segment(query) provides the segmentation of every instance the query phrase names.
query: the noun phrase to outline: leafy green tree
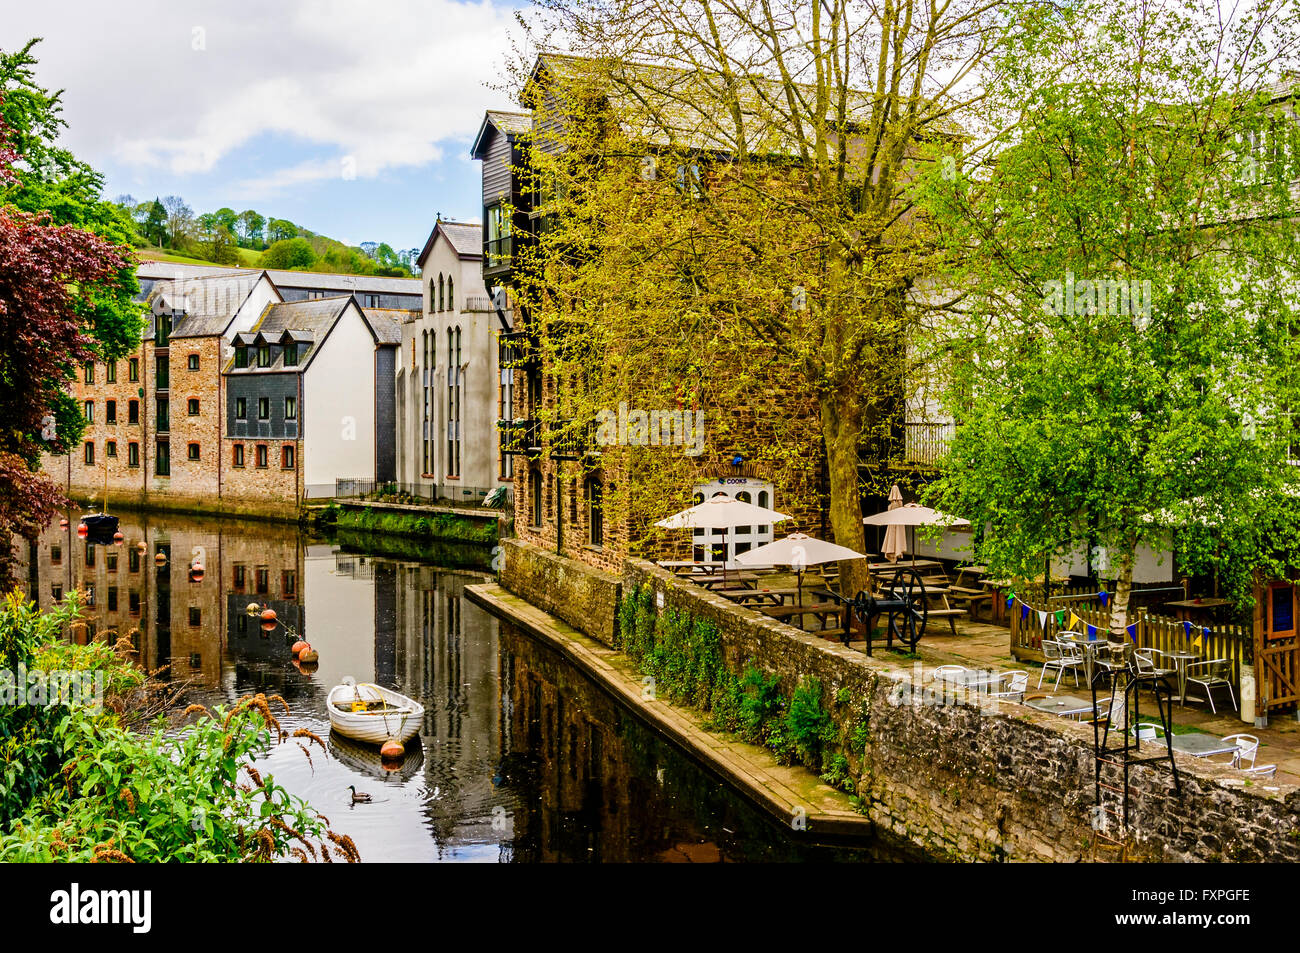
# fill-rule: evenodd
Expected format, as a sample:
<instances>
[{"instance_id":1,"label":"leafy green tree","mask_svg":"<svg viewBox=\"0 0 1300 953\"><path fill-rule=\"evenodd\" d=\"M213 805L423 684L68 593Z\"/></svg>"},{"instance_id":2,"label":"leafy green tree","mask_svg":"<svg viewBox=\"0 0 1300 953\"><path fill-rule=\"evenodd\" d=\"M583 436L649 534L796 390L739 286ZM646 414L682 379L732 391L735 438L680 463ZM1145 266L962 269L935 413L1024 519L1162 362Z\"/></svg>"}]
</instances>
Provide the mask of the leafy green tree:
<instances>
[{"instance_id":1,"label":"leafy green tree","mask_svg":"<svg viewBox=\"0 0 1300 953\"><path fill-rule=\"evenodd\" d=\"M293 223L284 219L271 218L266 225L266 231L267 241L271 243L288 240L299 237L300 229Z\"/></svg>"},{"instance_id":2,"label":"leafy green tree","mask_svg":"<svg viewBox=\"0 0 1300 953\"><path fill-rule=\"evenodd\" d=\"M262 266L266 268L286 270L291 269L310 269L317 261L316 255L307 239L299 237L274 241L262 256Z\"/></svg>"},{"instance_id":3,"label":"leafy green tree","mask_svg":"<svg viewBox=\"0 0 1300 953\"><path fill-rule=\"evenodd\" d=\"M103 178L99 173L57 143L63 125L60 93L47 91L36 82L33 69L37 61L31 52L37 41L33 40L14 53L0 52L0 120L14 153L13 176L0 182L0 203L25 212L40 214L52 225L80 228L112 243L129 246L137 233L127 210L102 198ZM129 254L113 276L80 287L75 311L94 340L94 348L100 359L117 359L136 346L143 327L143 308L134 298L139 289Z\"/></svg>"},{"instance_id":4,"label":"leafy green tree","mask_svg":"<svg viewBox=\"0 0 1300 953\"><path fill-rule=\"evenodd\" d=\"M251 208L240 213L238 217L239 225L238 233L244 246L250 248L261 248L263 244L263 230L266 224L266 218Z\"/></svg>"},{"instance_id":5,"label":"leafy green tree","mask_svg":"<svg viewBox=\"0 0 1300 953\"><path fill-rule=\"evenodd\" d=\"M1092 547L1104 554L1117 581L1110 626L1111 638L1124 639L1135 558L1142 546L1165 549L1172 526L1187 568L1209 568L1226 553L1249 568L1280 573L1300 542L1293 519L1271 537L1258 531L1292 509L1294 413L1300 406L1300 353L1293 277L1300 265L1294 231L1296 160L1294 125L1277 124L1295 87L1271 85L1298 46L1296 9L1258 0L1220 20L1214 0L1192 0L1176 6L1122 5L1086 0L1044 14L1034 29L1008 38L981 104L991 149L963 175L933 175L929 213L947 251L945 281L963 292L962 307L930 340L933 378L958 429L933 501L985 528L977 553L997 573L1036 577L1050 558ZM1225 551L1205 542L1207 535L1238 541ZM1245 596L1249 572L1238 575L1238 595ZM1261 130L1278 132L1259 148Z\"/></svg>"},{"instance_id":6,"label":"leafy green tree","mask_svg":"<svg viewBox=\"0 0 1300 953\"><path fill-rule=\"evenodd\" d=\"M167 221L166 212L160 200L156 198L150 202L143 203L144 207L140 228L141 233L151 244L161 247L166 240L167 232Z\"/></svg>"},{"instance_id":7,"label":"leafy green tree","mask_svg":"<svg viewBox=\"0 0 1300 953\"><path fill-rule=\"evenodd\" d=\"M620 385L644 391L659 381L681 394L710 387L709 408L749 408L784 375L795 397L783 412L816 428L783 445L778 432L760 443L738 412L734 439L770 470L814 473L824 445L829 520L836 542L862 552L863 450L887 438L897 420L908 357L905 342L928 306L911 293L929 265L914 206L915 169L955 137L953 117L972 95L965 87L1006 23L990 3L860 4L845 0L718 5L700 0L641 2L554 0L534 25L538 43L557 32L574 38L575 57L545 57L516 76L538 132L528 154L540 202L549 207L535 255L514 290L540 324L569 328L552 349L570 415L580 420L601 406L618 406ZM868 585L861 560L841 565L841 585L851 593ZM790 484L808 510L820 508L815 479ZM778 427L781 409L764 407L754 413Z\"/></svg>"}]
</instances>

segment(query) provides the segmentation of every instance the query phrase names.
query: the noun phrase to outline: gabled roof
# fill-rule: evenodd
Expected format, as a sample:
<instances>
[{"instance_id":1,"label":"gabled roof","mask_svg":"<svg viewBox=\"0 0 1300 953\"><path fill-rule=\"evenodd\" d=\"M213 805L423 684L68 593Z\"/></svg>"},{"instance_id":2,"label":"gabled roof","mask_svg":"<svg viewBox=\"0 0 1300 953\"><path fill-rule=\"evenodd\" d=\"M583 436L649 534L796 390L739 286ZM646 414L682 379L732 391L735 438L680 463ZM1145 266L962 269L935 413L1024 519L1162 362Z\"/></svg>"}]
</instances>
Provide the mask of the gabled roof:
<instances>
[{"instance_id":1,"label":"gabled roof","mask_svg":"<svg viewBox=\"0 0 1300 953\"><path fill-rule=\"evenodd\" d=\"M422 268L439 234L445 237L460 258L482 258L482 227L480 223L464 223L438 219L415 263Z\"/></svg>"},{"instance_id":2,"label":"gabled roof","mask_svg":"<svg viewBox=\"0 0 1300 953\"><path fill-rule=\"evenodd\" d=\"M512 137L530 132L532 128L532 117L530 113L488 110L470 149L471 158L482 159L481 151L486 145L486 136L493 131Z\"/></svg>"},{"instance_id":3,"label":"gabled roof","mask_svg":"<svg viewBox=\"0 0 1300 953\"><path fill-rule=\"evenodd\" d=\"M533 105L540 100L540 88L552 83L582 89L603 98L623 133L631 140L653 146L674 147L725 154L735 151L735 145L724 131L729 127L730 117L720 116L719 87L725 82L720 73L630 60L610 60L546 52L539 54L521 99ZM797 150L784 115L786 92L782 82L760 75L738 76L736 95L746 122L746 140L755 153L792 156ZM869 91L849 90L847 123L853 128L869 120L875 99ZM958 137L963 131L949 119L934 123L934 133ZM807 84L795 84L810 101L816 90ZM773 102L782 107L774 111Z\"/></svg>"},{"instance_id":4,"label":"gabled roof","mask_svg":"<svg viewBox=\"0 0 1300 953\"><path fill-rule=\"evenodd\" d=\"M305 271L263 270L275 285L286 287L362 293L421 294L419 278L400 278ZM199 265L146 260L138 263L136 270L137 277L159 283L174 280L188 281L250 273L248 269L240 269L217 265Z\"/></svg>"},{"instance_id":5,"label":"gabled roof","mask_svg":"<svg viewBox=\"0 0 1300 953\"><path fill-rule=\"evenodd\" d=\"M379 345L401 345L401 324L409 315L421 313L417 311L401 309L380 309L362 308L362 313L376 338Z\"/></svg>"},{"instance_id":6,"label":"gabled roof","mask_svg":"<svg viewBox=\"0 0 1300 953\"><path fill-rule=\"evenodd\" d=\"M178 318L170 334L171 339L222 335L263 276L265 271L228 271L224 274L156 281L146 298L153 316L167 310L184 311L184 315ZM152 317L144 338L151 340L155 333Z\"/></svg>"},{"instance_id":7,"label":"gabled roof","mask_svg":"<svg viewBox=\"0 0 1300 953\"><path fill-rule=\"evenodd\" d=\"M350 294L333 297L274 303L267 306L257 323L248 333L236 336L241 343L280 343L286 334L297 341L311 341L311 346L295 366L284 367L282 354L277 354L269 367L250 366L243 368L235 368L231 359L224 372L236 374L280 372L303 372L308 367L338 321L349 307L358 307Z\"/></svg>"}]
</instances>

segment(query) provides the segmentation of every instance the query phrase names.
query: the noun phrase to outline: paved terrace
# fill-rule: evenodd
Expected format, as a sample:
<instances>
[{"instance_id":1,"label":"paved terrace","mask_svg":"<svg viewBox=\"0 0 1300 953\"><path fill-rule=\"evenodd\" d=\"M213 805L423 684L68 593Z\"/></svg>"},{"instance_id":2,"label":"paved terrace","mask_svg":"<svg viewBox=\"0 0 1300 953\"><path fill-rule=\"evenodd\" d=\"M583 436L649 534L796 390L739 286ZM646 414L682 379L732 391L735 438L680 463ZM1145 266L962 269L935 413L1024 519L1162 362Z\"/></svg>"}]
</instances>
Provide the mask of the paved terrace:
<instances>
[{"instance_id":1,"label":"paved terrace","mask_svg":"<svg viewBox=\"0 0 1300 953\"><path fill-rule=\"evenodd\" d=\"M946 619L940 624L930 624L917 647L920 662L927 670L946 664L1001 670L1024 670L1030 672L1029 691L1034 692L1042 666L1034 662L1014 659L1010 650L1010 632L1004 627L958 619L956 636L952 635ZM1223 705L1215 697L1220 713L1212 714L1205 703L1189 702L1186 707L1173 704L1173 724L1219 737L1245 732L1260 738L1255 764L1278 764L1276 783L1300 785L1300 724L1290 715L1274 716L1267 728L1256 728L1242 721L1236 711L1226 709L1228 701L1224 692ZM905 655L885 650L883 641L877 640L874 650L876 657L906 666L910 661ZM1044 678L1041 692L1054 691L1056 672L1052 671ZM1060 691L1073 693L1076 689L1068 671L1062 678ZM1155 704L1148 692L1142 695L1142 711L1154 714ZM853 648L863 651L865 644L861 641L852 643ZM1081 676L1080 683L1083 691L1088 691ZM1274 781L1264 780L1262 784L1271 785ZM1222 762L1226 757L1212 759Z\"/></svg>"}]
</instances>

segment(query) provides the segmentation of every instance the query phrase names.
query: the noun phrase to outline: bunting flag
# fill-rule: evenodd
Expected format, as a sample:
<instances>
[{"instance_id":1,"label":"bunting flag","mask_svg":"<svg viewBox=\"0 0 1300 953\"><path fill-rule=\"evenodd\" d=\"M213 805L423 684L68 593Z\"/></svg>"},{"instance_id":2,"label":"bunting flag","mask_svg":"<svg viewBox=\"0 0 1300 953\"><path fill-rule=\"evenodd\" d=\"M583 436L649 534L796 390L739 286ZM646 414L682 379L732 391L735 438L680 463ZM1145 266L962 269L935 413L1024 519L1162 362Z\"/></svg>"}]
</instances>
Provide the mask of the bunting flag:
<instances>
[{"instance_id":1,"label":"bunting flag","mask_svg":"<svg viewBox=\"0 0 1300 953\"><path fill-rule=\"evenodd\" d=\"M1185 637L1190 637L1192 629L1192 623L1189 621L1184 621L1183 623L1184 633Z\"/></svg>"},{"instance_id":2,"label":"bunting flag","mask_svg":"<svg viewBox=\"0 0 1300 953\"><path fill-rule=\"evenodd\" d=\"M1108 592L1104 590L1099 592L1099 599L1103 607L1108 605L1109 599L1110 597Z\"/></svg>"},{"instance_id":3,"label":"bunting flag","mask_svg":"<svg viewBox=\"0 0 1300 953\"><path fill-rule=\"evenodd\" d=\"M1021 619L1022 621L1027 619L1030 611L1028 604L1021 603Z\"/></svg>"},{"instance_id":4,"label":"bunting flag","mask_svg":"<svg viewBox=\"0 0 1300 953\"><path fill-rule=\"evenodd\" d=\"M1076 631L1080 629L1083 621L1071 610L1070 617L1070 624L1069 622L1070 629Z\"/></svg>"},{"instance_id":5,"label":"bunting flag","mask_svg":"<svg viewBox=\"0 0 1300 953\"><path fill-rule=\"evenodd\" d=\"M1049 613L1045 610L1039 610L1038 613L1040 628L1046 630L1046 621Z\"/></svg>"},{"instance_id":6,"label":"bunting flag","mask_svg":"<svg viewBox=\"0 0 1300 953\"><path fill-rule=\"evenodd\" d=\"M1008 609L1012 608L1016 600L1015 592L1010 592L1006 599L1006 606Z\"/></svg>"},{"instance_id":7,"label":"bunting flag","mask_svg":"<svg viewBox=\"0 0 1300 953\"><path fill-rule=\"evenodd\" d=\"M1063 627L1065 624L1065 614L1064 610L1059 610L1055 612L1055 617L1058 627Z\"/></svg>"},{"instance_id":8,"label":"bunting flag","mask_svg":"<svg viewBox=\"0 0 1300 953\"><path fill-rule=\"evenodd\" d=\"M1199 628L1193 636L1191 640L1193 647L1199 647L1203 635L1208 637L1211 633L1211 629L1207 627L1203 628Z\"/></svg>"},{"instance_id":9,"label":"bunting flag","mask_svg":"<svg viewBox=\"0 0 1300 953\"><path fill-rule=\"evenodd\" d=\"M1134 622L1126 627L1127 632L1132 641L1136 644L1137 638L1138 623Z\"/></svg>"},{"instance_id":10,"label":"bunting flag","mask_svg":"<svg viewBox=\"0 0 1300 953\"><path fill-rule=\"evenodd\" d=\"M1097 630L1096 626L1090 624L1086 626L1086 633L1089 641L1095 641L1097 636Z\"/></svg>"}]
</instances>

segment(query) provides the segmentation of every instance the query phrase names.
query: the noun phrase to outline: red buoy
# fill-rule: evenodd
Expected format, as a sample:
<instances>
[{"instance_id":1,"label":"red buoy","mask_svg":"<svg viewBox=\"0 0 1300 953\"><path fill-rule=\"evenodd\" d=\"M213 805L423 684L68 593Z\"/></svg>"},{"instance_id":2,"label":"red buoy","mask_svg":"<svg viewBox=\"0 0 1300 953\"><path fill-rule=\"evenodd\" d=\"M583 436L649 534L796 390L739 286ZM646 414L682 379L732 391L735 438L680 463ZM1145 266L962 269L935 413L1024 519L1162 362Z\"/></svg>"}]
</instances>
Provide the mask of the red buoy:
<instances>
[{"instance_id":1,"label":"red buoy","mask_svg":"<svg viewBox=\"0 0 1300 953\"><path fill-rule=\"evenodd\" d=\"M316 663L319 659L319 653L309 646L301 651L298 657L300 663L305 664Z\"/></svg>"},{"instance_id":2,"label":"red buoy","mask_svg":"<svg viewBox=\"0 0 1300 953\"><path fill-rule=\"evenodd\" d=\"M201 582L204 577L205 570L203 565L198 562L194 562L190 568L189 577L191 582Z\"/></svg>"},{"instance_id":3,"label":"red buoy","mask_svg":"<svg viewBox=\"0 0 1300 953\"><path fill-rule=\"evenodd\" d=\"M61 528L66 528L69 526L69 522L67 518L61 518L59 524Z\"/></svg>"},{"instance_id":4,"label":"red buoy","mask_svg":"<svg viewBox=\"0 0 1300 953\"><path fill-rule=\"evenodd\" d=\"M397 740L393 738L389 738L381 747L380 751L382 759L394 759L401 758L405 752L404 746Z\"/></svg>"},{"instance_id":5,"label":"red buoy","mask_svg":"<svg viewBox=\"0 0 1300 953\"><path fill-rule=\"evenodd\" d=\"M88 534L88 529L85 523L79 523L78 525L77 532L79 536L84 537Z\"/></svg>"},{"instance_id":6,"label":"red buoy","mask_svg":"<svg viewBox=\"0 0 1300 953\"><path fill-rule=\"evenodd\" d=\"M264 622L271 621L275 621L277 617L275 610L268 607L263 609L261 613L261 617Z\"/></svg>"},{"instance_id":7,"label":"red buoy","mask_svg":"<svg viewBox=\"0 0 1300 953\"><path fill-rule=\"evenodd\" d=\"M114 533L113 539L115 543L121 543L124 539L124 535L120 530Z\"/></svg>"},{"instance_id":8,"label":"red buoy","mask_svg":"<svg viewBox=\"0 0 1300 953\"><path fill-rule=\"evenodd\" d=\"M310 648L310 644L303 639L299 639L291 645L291 653L297 657L303 650Z\"/></svg>"}]
</instances>

